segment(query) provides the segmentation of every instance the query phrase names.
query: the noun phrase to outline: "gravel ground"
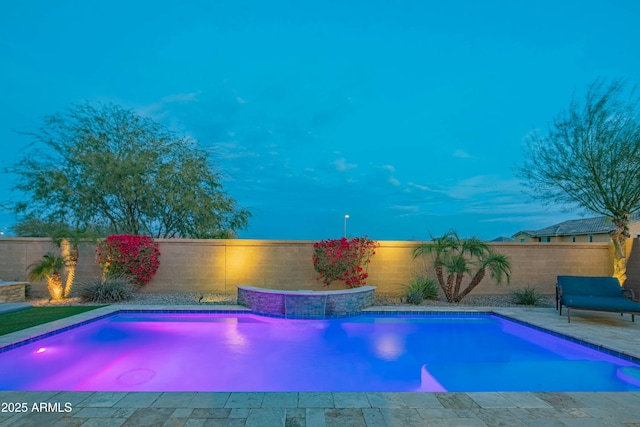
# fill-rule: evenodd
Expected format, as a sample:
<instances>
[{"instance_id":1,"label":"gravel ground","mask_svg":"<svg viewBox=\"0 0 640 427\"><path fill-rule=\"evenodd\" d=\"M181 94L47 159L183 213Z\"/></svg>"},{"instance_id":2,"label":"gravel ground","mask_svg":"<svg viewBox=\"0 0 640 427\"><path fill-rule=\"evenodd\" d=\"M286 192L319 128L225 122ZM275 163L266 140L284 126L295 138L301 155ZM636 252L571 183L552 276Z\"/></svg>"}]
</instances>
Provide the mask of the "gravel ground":
<instances>
[{"instance_id":1,"label":"gravel ground","mask_svg":"<svg viewBox=\"0 0 640 427\"><path fill-rule=\"evenodd\" d=\"M497 307L508 307L517 306L512 295L468 295L459 303L448 303L444 295L434 300L425 300L419 305L426 306L474 306ZM408 305L398 297L376 296L376 305ZM541 307L555 307L555 299L549 296L540 297L536 306Z\"/></svg>"},{"instance_id":2,"label":"gravel ground","mask_svg":"<svg viewBox=\"0 0 640 427\"><path fill-rule=\"evenodd\" d=\"M136 293L132 299L121 303L124 304L151 305L187 305L200 304L213 305L236 304L236 294L215 294L179 293ZM464 306L475 306L504 307L517 306L511 295L468 295L461 303L455 304L447 303L444 297L434 300L426 300L420 305L427 306L436 306L440 305L447 306L453 305ZM70 298L54 303L47 298L39 297L27 299L27 303L36 306L83 305L95 305L95 303L82 303L79 298ZM408 305L399 297L376 295L376 305L399 305ZM540 298L537 306L544 307L552 307L556 305L553 297L545 296Z\"/></svg>"}]
</instances>

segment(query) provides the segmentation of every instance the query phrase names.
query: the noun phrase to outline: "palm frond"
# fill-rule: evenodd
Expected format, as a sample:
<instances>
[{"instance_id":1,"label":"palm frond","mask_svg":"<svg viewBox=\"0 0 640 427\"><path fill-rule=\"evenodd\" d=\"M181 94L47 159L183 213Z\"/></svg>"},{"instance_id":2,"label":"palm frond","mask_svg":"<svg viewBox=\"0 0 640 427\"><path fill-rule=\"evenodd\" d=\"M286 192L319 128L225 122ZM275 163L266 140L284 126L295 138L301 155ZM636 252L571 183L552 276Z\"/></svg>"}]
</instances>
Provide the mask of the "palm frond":
<instances>
[{"instance_id":1,"label":"palm frond","mask_svg":"<svg viewBox=\"0 0 640 427\"><path fill-rule=\"evenodd\" d=\"M483 260L484 268L488 269L492 278L499 284L501 283L503 276L506 276L507 283L511 282L510 281L510 277L511 273L509 260L505 255L492 252Z\"/></svg>"},{"instance_id":2,"label":"palm frond","mask_svg":"<svg viewBox=\"0 0 640 427\"><path fill-rule=\"evenodd\" d=\"M63 257L48 251L39 262L34 263L29 266L30 269L29 276L30 281L44 279L52 275L60 272L66 265L66 259Z\"/></svg>"}]
</instances>

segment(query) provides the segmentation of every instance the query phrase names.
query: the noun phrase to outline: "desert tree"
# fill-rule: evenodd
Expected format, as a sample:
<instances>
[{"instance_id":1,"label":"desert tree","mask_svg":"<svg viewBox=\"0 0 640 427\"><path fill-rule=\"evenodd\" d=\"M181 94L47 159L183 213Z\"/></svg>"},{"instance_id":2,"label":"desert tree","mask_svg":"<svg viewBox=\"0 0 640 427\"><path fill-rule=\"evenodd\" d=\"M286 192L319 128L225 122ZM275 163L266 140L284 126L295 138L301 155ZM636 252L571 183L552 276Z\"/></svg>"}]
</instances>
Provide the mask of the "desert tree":
<instances>
[{"instance_id":1,"label":"desert tree","mask_svg":"<svg viewBox=\"0 0 640 427\"><path fill-rule=\"evenodd\" d=\"M25 195L25 199L13 205L15 212L25 218L35 218L48 224L65 224L74 229L107 229L114 233L147 235L158 238L184 237L199 238L229 237L247 226L250 212L239 207L234 199L223 191L220 175L212 164L210 150L205 150L192 138L179 136L159 123L115 104L106 104L95 107L89 104L73 105L66 111L45 117L39 128L26 134L33 139L21 160L8 169L17 177L14 189Z\"/></svg>"},{"instance_id":2,"label":"desert tree","mask_svg":"<svg viewBox=\"0 0 640 427\"><path fill-rule=\"evenodd\" d=\"M631 214L640 211L640 119L638 107L640 100L633 89L629 89L625 82L598 80L589 86L584 100L573 99L567 109L559 113L550 124L546 132L533 132L525 139L526 151L526 160L516 168L516 174L531 196L545 204L559 205L566 209L577 209L607 217L615 228L611 236L615 249L614 274L623 283L626 278L626 240L629 236L629 223Z\"/></svg>"}]
</instances>

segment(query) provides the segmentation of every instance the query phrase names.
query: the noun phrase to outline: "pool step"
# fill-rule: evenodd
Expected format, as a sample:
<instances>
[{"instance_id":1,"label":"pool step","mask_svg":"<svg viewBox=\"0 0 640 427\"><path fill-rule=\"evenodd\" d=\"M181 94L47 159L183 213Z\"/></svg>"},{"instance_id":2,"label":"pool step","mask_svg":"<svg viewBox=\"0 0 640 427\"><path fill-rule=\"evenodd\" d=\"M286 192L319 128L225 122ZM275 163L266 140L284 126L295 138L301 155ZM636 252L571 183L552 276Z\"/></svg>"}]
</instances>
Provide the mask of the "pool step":
<instances>
[{"instance_id":1,"label":"pool step","mask_svg":"<svg viewBox=\"0 0 640 427\"><path fill-rule=\"evenodd\" d=\"M623 367L604 361L575 360L553 361L527 361L475 362L471 360L467 362L439 363L430 363L422 366L421 375L422 382L419 391L445 391L449 392L462 391L486 391L490 390L511 391L595 391L603 390L640 391L640 367L634 366Z\"/></svg>"}]
</instances>

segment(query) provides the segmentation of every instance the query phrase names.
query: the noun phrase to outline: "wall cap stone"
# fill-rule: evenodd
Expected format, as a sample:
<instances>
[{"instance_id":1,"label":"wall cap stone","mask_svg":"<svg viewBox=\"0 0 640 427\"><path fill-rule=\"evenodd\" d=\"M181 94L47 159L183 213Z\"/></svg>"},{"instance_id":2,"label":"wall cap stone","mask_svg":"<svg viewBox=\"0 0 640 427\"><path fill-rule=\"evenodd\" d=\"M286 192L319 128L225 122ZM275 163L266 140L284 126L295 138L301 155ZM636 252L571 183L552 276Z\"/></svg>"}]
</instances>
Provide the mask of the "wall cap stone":
<instances>
[{"instance_id":1,"label":"wall cap stone","mask_svg":"<svg viewBox=\"0 0 640 427\"><path fill-rule=\"evenodd\" d=\"M238 285L236 288L253 292L286 295L310 295L321 296L325 295L348 294L364 292L375 290L377 286L364 286L348 289L315 291L313 290L284 290L270 289L245 285Z\"/></svg>"},{"instance_id":2,"label":"wall cap stone","mask_svg":"<svg viewBox=\"0 0 640 427\"><path fill-rule=\"evenodd\" d=\"M0 280L0 286L4 286L19 285L25 285L29 284L27 282L17 281L6 281Z\"/></svg>"}]
</instances>

